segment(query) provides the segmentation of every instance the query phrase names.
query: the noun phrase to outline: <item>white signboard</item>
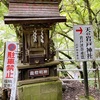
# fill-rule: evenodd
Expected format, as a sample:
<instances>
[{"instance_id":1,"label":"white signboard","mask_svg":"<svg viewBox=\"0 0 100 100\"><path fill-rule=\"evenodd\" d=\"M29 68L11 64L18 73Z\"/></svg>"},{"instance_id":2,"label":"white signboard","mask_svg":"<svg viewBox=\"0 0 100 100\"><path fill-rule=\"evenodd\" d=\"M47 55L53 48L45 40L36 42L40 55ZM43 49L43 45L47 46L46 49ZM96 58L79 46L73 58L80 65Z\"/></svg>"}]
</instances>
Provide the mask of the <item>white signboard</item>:
<instances>
[{"instance_id":1,"label":"white signboard","mask_svg":"<svg viewBox=\"0 0 100 100\"><path fill-rule=\"evenodd\" d=\"M95 59L94 46L94 38L92 25L76 25L73 27L74 35L74 42L75 52L75 56L77 61L81 61L94 60Z\"/></svg>"},{"instance_id":2,"label":"white signboard","mask_svg":"<svg viewBox=\"0 0 100 100\"><path fill-rule=\"evenodd\" d=\"M3 77L3 88L7 89L11 89L10 98L10 100L15 100L16 95L16 91L17 77L18 74L17 69L17 63L18 59L17 56L18 46L16 42L6 42L5 48L5 52L4 65L4 70L3 74L4 72Z\"/></svg>"}]
</instances>

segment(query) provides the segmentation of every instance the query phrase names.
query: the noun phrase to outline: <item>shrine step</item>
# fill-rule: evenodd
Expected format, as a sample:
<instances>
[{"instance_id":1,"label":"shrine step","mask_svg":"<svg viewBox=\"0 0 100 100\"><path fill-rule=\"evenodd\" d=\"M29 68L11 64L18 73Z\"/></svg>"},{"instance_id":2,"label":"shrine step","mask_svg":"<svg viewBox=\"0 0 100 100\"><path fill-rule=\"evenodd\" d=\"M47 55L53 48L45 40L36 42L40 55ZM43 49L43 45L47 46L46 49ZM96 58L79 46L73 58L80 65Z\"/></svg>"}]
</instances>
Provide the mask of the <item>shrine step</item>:
<instances>
[{"instance_id":1,"label":"shrine step","mask_svg":"<svg viewBox=\"0 0 100 100\"><path fill-rule=\"evenodd\" d=\"M40 83L45 82L56 81L60 78L57 76L53 77L48 77L42 78L30 79L19 81L18 82L18 86L20 86L30 84Z\"/></svg>"}]
</instances>

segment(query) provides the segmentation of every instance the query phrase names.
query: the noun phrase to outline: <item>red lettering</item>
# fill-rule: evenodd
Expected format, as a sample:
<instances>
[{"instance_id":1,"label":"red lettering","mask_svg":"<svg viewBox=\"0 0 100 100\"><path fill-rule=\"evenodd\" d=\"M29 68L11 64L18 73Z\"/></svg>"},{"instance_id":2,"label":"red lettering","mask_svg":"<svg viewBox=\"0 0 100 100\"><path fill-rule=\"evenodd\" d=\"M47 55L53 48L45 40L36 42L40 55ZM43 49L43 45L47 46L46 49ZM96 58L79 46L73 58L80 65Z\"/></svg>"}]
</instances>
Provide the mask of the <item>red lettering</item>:
<instances>
[{"instance_id":1,"label":"red lettering","mask_svg":"<svg viewBox=\"0 0 100 100\"><path fill-rule=\"evenodd\" d=\"M7 65L6 69L7 68L6 78L13 78L14 65Z\"/></svg>"},{"instance_id":2,"label":"red lettering","mask_svg":"<svg viewBox=\"0 0 100 100\"><path fill-rule=\"evenodd\" d=\"M14 65L7 65L6 69L7 67L7 71L12 71L10 70L14 71Z\"/></svg>"},{"instance_id":3,"label":"red lettering","mask_svg":"<svg viewBox=\"0 0 100 100\"><path fill-rule=\"evenodd\" d=\"M8 64L14 64L14 59L8 59L7 65Z\"/></svg>"},{"instance_id":4,"label":"red lettering","mask_svg":"<svg viewBox=\"0 0 100 100\"><path fill-rule=\"evenodd\" d=\"M7 71L6 78L13 78L13 72L9 71Z\"/></svg>"},{"instance_id":5,"label":"red lettering","mask_svg":"<svg viewBox=\"0 0 100 100\"><path fill-rule=\"evenodd\" d=\"M7 57L10 58L14 58L15 56L14 52L8 52L8 53Z\"/></svg>"}]
</instances>

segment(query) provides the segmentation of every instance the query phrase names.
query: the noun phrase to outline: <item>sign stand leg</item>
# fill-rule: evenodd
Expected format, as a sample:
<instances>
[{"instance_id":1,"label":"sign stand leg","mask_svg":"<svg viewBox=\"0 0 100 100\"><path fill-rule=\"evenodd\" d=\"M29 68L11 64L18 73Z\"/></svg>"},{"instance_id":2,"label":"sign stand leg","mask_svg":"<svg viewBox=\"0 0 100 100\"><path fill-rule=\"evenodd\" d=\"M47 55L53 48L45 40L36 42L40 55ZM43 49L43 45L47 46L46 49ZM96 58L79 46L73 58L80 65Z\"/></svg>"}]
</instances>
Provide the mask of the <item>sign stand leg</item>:
<instances>
[{"instance_id":1,"label":"sign stand leg","mask_svg":"<svg viewBox=\"0 0 100 100\"><path fill-rule=\"evenodd\" d=\"M84 79L85 91L85 95L88 100L89 98L89 93L88 80L87 67L87 62L85 60L83 63L83 69L84 75Z\"/></svg>"}]
</instances>

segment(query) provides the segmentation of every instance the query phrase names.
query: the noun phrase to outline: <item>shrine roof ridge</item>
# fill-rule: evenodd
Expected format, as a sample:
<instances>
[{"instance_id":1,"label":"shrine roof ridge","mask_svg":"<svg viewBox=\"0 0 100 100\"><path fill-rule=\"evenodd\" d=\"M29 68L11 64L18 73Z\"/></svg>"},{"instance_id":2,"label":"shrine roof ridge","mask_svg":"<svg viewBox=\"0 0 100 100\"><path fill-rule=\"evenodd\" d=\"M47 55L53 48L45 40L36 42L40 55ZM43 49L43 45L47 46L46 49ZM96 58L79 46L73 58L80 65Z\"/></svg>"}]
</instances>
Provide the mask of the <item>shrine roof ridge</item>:
<instances>
[{"instance_id":1,"label":"shrine roof ridge","mask_svg":"<svg viewBox=\"0 0 100 100\"><path fill-rule=\"evenodd\" d=\"M60 3L62 1L60 0L8 0L9 2L14 3Z\"/></svg>"}]
</instances>

